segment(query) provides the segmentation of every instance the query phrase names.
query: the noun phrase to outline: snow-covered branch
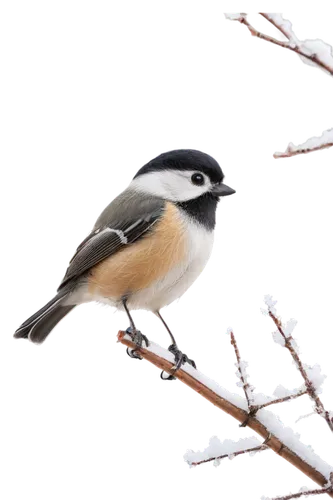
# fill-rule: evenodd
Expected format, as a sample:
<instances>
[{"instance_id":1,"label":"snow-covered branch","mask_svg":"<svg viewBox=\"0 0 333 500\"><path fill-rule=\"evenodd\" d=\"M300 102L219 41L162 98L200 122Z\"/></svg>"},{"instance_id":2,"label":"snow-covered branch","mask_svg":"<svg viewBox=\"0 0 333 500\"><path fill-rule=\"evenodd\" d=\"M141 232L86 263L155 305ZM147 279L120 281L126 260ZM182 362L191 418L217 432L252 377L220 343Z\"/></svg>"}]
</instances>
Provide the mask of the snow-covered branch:
<instances>
[{"instance_id":1,"label":"snow-covered branch","mask_svg":"<svg viewBox=\"0 0 333 500\"><path fill-rule=\"evenodd\" d=\"M242 425L245 421L247 426L261 436L263 443L252 437L250 441L241 440L236 443L229 441L221 442L214 440L212 449L211 445L203 452L189 452L186 456L187 461L194 463L215 460L215 465L226 455L230 458L242 454L260 451L265 448L269 448L297 468L323 488L327 487L333 468L324 461L308 446L301 442L298 435L290 428L284 426L277 416L265 409L266 402L252 415L248 405L247 400L229 391L187 363L174 374L176 378L198 393L211 403L234 418ZM168 373L173 373L173 355L167 350L152 342L146 347L138 348L125 332L119 332L118 341L132 349L137 349L141 357ZM327 492L333 499L333 492ZM242 370L244 382L244 372Z\"/></svg>"},{"instance_id":2,"label":"snow-covered branch","mask_svg":"<svg viewBox=\"0 0 333 500\"><path fill-rule=\"evenodd\" d=\"M274 404L279 404L291 401L292 400L296 399L308 393L307 392L307 391L303 389L304 390L299 390L298 392L289 394L286 396L270 400L262 404L260 404L254 405L254 409L255 408L257 412L258 410Z\"/></svg>"},{"instance_id":3,"label":"snow-covered branch","mask_svg":"<svg viewBox=\"0 0 333 500\"><path fill-rule=\"evenodd\" d=\"M246 370L247 366L247 363L241 359L239 349L236 341L235 336L232 330L230 330L231 343L234 348L235 353L237 361L236 364L237 370L236 374L240 381L237 385L242 387L246 398L249 411L249 413L252 413L254 406L253 387L249 384Z\"/></svg>"},{"instance_id":4,"label":"snow-covered branch","mask_svg":"<svg viewBox=\"0 0 333 500\"><path fill-rule=\"evenodd\" d=\"M257 452L263 451L267 449L267 446L263 445L259 446L256 446L252 448L246 448L245 450L235 451L232 453L224 453L223 455L219 455L216 457L211 457L204 460L199 460L199 462L191 462L191 464L197 467L201 465L205 465L211 463L215 461L221 461L230 458L230 461L234 456L236 456L246 455L253 452L259 453Z\"/></svg>"},{"instance_id":5,"label":"snow-covered branch","mask_svg":"<svg viewBox=\"0 0 333 500\"><path fill-rule=\"evenodd\" d=\"M223 468L225 462L233 462L238 456L247 455L250 459L261 452L266 453L269 448L265 445L255 436L250 434L237 439L229 437L220 437L219 434L212 434L209 439L209 446L200 450L195 450L191 448L187 448L183 456L183 461L192 468L195 468L211 464L216 467ZM223 449L223 455L221 452Z\"/></svg>"},{"instance_id":6,"label":"snow-covered branch","mask_svg":"<svg viewBox=\"0 0 333 500\"><path fill-rule=\"evenodd\" d=\"M285 158L295 156L301 154L305 154L323 149L325 149L333 146L333 129L330 129L323 132L321 136L317 137L313 137L302 143L298 145L294 145L293 143L290 143L285 151L286 152L277 152L273 154L274 158Z\"/></svg>"},{"instance_id":7,"label":"snow-covered branch","mask_svg":"<svg viewBox=\"0 0 333 500\"><path fill-rule=\"evenodd\" d=\"M288 500L300 498L308 496L315 496L327 494L333 491L332 487L327 487L329 488L321 488L310 490L304 490L297 493L292 494L280 497L276 497L272 499L266 499L269 500ZM262 498L262 500L267 500L264 498Z\"/></svg>"},{"instance_id":8,"label":"snow-covered branch","mask_svg":"<svg viewBox=\"0 0 333 500\"><path fill-rule=\"evenodd\" d=\"M265 300L267 307L267 312L277 327L277 331L273 335L277 343L288 349L304 381L306 392L313 401L315 405L315 409L318 415L325 419L331 431L333 432L333 414L327 410L325 408L319 396L321 389L321 385L325 378L322 374L319 365L315 365L311 367L301 361L297 344L295 340L292 336L292 328L285 327L278 316L275 307L276 303L271 296L266 296Z\"/></svg>"},{"instance_id":9,"label":"snow-covered branch","mask_svg":"<svg viewBox=\"0 0 333 500\"><path fill-rule=\"evenodd\" d=\"M237 22L247 30L250 35L257 39L267 43L295 53L300 59L302 63L313 68L333 78L333 57L331 53L331 44L321 38L313 38L306 40L299 37L294 30L291 22L282 12L275 10L260 9L257 11L258 15L270 23L280 38L275 37L266 32L260 30L249 20L247 11L238 9L225 9L224 14L224 18L233 22Z\"/></svg>"}]
</instances>

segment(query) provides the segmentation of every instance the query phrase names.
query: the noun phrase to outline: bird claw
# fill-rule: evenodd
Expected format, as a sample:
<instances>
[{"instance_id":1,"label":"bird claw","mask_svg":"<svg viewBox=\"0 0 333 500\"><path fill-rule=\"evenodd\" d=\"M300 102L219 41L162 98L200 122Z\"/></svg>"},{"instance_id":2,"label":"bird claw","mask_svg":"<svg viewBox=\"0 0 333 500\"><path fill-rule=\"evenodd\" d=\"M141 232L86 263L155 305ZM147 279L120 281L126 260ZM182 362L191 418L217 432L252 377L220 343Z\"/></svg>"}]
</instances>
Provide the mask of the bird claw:
<instances>
[{"instance_id":1,"label":"bird claw","mask_svg":"<svg viewBox=\"0 0 333 500\"><path fill-rule=\"evenodd\" d=\"M175 357L175 364L178 368L176 369L179 369L182 364L188 363L195 368L196 368L196 363L192 360L185 354L181 352L176 344L171 344L168 349Z\"/></svg>"},{"instance_id":2,"label":"bird claw","mask_svg":"<svg viewBox=\"0 0 333 500\"><path fill-rule=\"evenodd\" d=\"M144 342L147 348L149 344L148 338L144 335L138 330L134 330L130 327L126 329L126 333L129 334L133 342L140 348L144 345L143 344ZM126 351L129 356L134 359L137 359L142 360L142 357L141 357L136 349L127 348Z\"/></svg>"},{"instance_id":3,"label":"bird claw","mask_svg":"<svg viewBox=\"0 0 333 500\"><path fill-rule=\"evenodd\" d=\"M162 372L160 374L160 380L162 384L173 384L177 381L173 375L169 375L168 373Z\"/></svg>"},{"instance_id":4,"label":"bird claw","mask_svg":"<svg viewBox=\"0 0 333 500\"><path fill-rule=\"evenodd\" d=\"M183 364L187 363L196 368L196 365L194 361L189 358L186 354L185 354L181 352L176 344L171 344L168 349L175 357L175 363L172 369L172 373L165 377L162 375L166 372L162 371L160 375L160 376L162 380L175 380L176 378L174 375L181 367Z\"/></svg>"}]
</instances>

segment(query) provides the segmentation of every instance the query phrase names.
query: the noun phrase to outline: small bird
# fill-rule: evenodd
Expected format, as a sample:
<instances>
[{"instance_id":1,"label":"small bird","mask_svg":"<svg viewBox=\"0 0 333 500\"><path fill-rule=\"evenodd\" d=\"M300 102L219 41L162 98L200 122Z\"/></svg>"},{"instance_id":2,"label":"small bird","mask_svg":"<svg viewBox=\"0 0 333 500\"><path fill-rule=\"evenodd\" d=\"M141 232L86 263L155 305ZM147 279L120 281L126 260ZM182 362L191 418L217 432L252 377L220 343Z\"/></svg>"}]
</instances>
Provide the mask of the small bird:
<instances>
[{"instance_id":1,"label":"small bird","mask_svg":"<svg viewBox=\"0 0 333 500\"><path fill-rule=\"evenodd\" d=\"M206 265L212 250L217 205L220 197L230 195L236 192L223 183L224 174L216 160L201 151L183 149L164 153L149 162L138 171L129 186L105 208L97 220L91 232L78 247L54 298L21 325L13 336L17 338L28 338L35 343L42 343L59 321L78 305L92 301L106 303L126 312L130 323L127 331L138 346L148 345L148 339L136 327L130 311L137 309L149 310L159 317L170 335L172 343L169 349L175 356L174 373L185 361L196 364L180 351L173 335L161 315L160 310L181 296L193 283ZM141 358L136 350L127 350L130 357ZM172 374L165 379L174 379Z\"/></svg>"}]
</instances>

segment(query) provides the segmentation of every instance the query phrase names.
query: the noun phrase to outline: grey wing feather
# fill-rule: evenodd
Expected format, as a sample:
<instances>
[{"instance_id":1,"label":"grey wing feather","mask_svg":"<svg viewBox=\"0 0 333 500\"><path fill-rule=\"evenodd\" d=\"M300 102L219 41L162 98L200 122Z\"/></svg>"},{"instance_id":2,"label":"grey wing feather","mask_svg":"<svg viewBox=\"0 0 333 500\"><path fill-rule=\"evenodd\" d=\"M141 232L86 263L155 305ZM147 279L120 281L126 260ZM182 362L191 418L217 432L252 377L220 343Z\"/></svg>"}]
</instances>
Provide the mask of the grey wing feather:
<instances>
[{"instance_id":1,"label":"grey wing feather","mask_svg":"<svg viewBox=\"0 0 333 500\"><path fill-rule=\"evenodd\" d=\"M63 288L68 282L81 276L94 266L106 258L114 254L127 245L132 243L149 231L162 215L164 210L165 202L159 198L143 196L128 189L115 199L102 213L98 219L91 234L81 243L72 259L61 284L59 290Z\"/></svg>"}]
</instances>

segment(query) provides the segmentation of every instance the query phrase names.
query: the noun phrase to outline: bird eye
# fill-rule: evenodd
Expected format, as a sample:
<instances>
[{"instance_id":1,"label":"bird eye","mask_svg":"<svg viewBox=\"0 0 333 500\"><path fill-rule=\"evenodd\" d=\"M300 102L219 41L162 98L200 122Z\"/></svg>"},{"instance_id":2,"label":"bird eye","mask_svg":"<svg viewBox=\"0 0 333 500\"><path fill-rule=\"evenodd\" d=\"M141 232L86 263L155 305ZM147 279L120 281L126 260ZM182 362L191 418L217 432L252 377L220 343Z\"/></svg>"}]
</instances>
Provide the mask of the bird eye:
<instances>
[{"instance_id":1,"label":"bird eye","mask_svg":"<svg viewBox=\"0 0 333 500\"><path fill-rule=\"evenodd\" d=\"M194 185L200 186L204 184L204 177L203 175L199 173L196 173L192 175L191 180Z\"/></svg>"}]
</instances>

